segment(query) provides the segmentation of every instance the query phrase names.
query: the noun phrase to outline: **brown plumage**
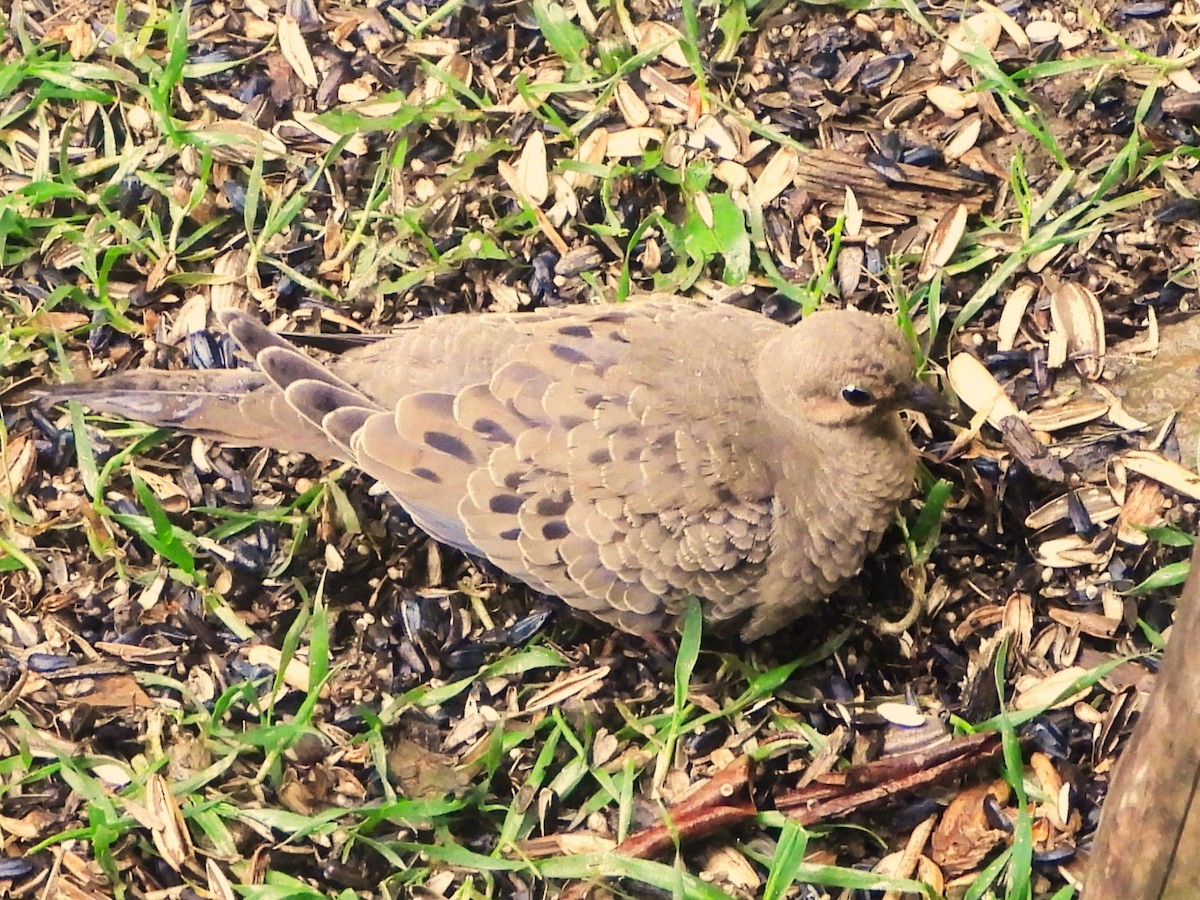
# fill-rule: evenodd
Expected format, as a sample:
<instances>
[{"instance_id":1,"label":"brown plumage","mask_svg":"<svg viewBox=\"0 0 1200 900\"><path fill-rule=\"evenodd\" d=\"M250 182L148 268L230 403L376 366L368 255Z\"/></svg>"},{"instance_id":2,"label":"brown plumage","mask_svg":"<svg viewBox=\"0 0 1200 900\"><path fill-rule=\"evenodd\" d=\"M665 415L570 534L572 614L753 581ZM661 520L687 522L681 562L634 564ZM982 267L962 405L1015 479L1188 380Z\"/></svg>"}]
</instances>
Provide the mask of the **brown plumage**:
<instances>
[{"instance_id":1,"label":"brown plumage","mask_svg":"<svg viewBox=\"0 0 1200 900\"><path fill-rule=\"evenodd\" d=\"M350 461L383 484L430 536L487 559L510 575L624 630L645 635L671 625L686 595L699 596L709 622L734 624L747 641L771 633L805 612L857 572L911 489L916 456L897 414L917 389L911 355L896 327L887 319L852 310L816 313L791 329L745 309L651 298L626 305L434 318L320 364L243 312L224 312L220 319L258 368L183 372L140 371L50 390L55 399L74 397L92 408L240 445L264 446Z\"/></svg>"}]
</instances>

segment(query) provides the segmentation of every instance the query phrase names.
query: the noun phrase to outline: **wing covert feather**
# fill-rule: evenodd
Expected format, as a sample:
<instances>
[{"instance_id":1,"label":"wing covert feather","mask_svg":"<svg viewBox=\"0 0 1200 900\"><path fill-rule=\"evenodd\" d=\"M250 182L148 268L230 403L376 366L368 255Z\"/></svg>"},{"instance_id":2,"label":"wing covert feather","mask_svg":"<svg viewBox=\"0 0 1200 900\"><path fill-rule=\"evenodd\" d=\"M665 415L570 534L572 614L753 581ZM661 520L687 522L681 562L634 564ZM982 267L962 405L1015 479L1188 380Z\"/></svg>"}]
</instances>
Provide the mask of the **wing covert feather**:
<instances>
[{"instance_id":1,"label":"wing covert feather","mask_svg":"<svg viewBox=\"0 0 1200 900\"><path fill-rule=\"evenodd\" d=\"M769 500L765 480L744 479L750 497L731 495L725 468L732 449L696 432L696 425L670 413L683 401L658 383L662 372L638 372L629 352L646 318L618 310L563 324L551 316L531 325L504 354L489 377L446 391L419 391L398 397L391 419L372 415L355 432L353 446L365 471L378 477L435 537L482 554L508 573L608 620L636 621L651 629L675 611L667 591L692 586L697 573L712 572L714 590L768 539L769 522L758 507ZM732 534L721 529L728 517L738 524ZM679 390L695 391L695 383L680 383Z\"/></svg>"}]
</instances>

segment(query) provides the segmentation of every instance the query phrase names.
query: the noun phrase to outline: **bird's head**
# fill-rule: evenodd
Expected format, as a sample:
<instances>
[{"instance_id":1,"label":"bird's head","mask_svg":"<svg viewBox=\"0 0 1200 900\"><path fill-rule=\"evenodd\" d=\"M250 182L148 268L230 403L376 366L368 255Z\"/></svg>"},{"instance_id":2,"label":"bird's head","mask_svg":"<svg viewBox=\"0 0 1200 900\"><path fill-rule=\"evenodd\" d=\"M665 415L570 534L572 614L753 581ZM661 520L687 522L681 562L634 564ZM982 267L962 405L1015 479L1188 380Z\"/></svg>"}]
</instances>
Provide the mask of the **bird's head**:
<instances>
[{"instance_id":1,"label":"bird's head","mask_svg":"<svg viewBox=\"0 0 1200 900\"><path fill-rule=\"evenodd\" d=\"M764 397L787 416L817 427L840 428L887 422L898 409L927 407L937 395L915 378L913 353L895 323L888 318L851 309L816 312L767 344L759 358L757 376Z\"/></svg>"}]
</instances>

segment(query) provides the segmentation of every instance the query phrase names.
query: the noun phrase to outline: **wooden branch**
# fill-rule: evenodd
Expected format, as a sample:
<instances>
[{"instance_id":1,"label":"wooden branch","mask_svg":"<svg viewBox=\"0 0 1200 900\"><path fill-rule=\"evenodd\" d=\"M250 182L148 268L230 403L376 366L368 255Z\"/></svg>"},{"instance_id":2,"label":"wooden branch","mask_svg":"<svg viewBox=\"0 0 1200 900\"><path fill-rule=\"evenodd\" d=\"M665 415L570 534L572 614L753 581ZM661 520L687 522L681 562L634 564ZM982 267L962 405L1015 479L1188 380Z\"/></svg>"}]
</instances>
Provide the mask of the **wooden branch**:
<instances>
[{"instance_id":1,"label":"wooden branch","mask_svg":"<svg viewBox=\"0 0 1200 900\"><path fill-rule=\"evenodd\" d=\"M1193 553L1190 573L1179 601L1169 643L1151 699L1117 765L1092 851L1090 869L1081 900L1183 900L1200 894L1200 665L1189 657L1200 649L1200 543Z\"/></svg>"},{"instance_id":2,"label":"wooden branch","mask_svg":"<svg viewBox=\"0 0 1200 900\"><path fill-rule=\"evenodd\" d=\"M945 784L1000 756L1002 749L1002 738L993 732L960 738L928 749L903 754L852 767L841 774L841 786L818 783L777 797L777 809L806 826L876 806L896 798L936 784Z\"/></svg>"},{"instance_id":3,"label":"wooden branch","mask_svg":"<svg viewBox=\"0 0 1200 900\"><path fill-rule=\"evenodd\" d=\"M894 165L904 178L900 181L889 181L860 158L847 153L831 150L812 150L801 155L797 175L797 185L822 201L842 203L847 187L853 191L867 221L899 225L921 215L937 218L960 203L971 213L979 213L986 199L980 193L980 185L957 175L936 170L903 164Z\"/></svg>"},{"instance_id":4,"label":"wooden branch","mask_svg":"<svg viewBox=\"0 0 1200 900\"><path fill-rule=\"evenodd\" d=\"M779 811L807 826L833 818L840 818L934 785L945 785L1001 755L1001 738L995 732L958 738L936 746L856 765L805 787L778 795L775 806ZM597 846L604 839L584 834L548 835L521 842L521 856L537 859L561 853L612 852L623 857L652 858L755 817L760 812L752 797L753 771L749 757L742 757L719 772L666 812L663 823L638 831L616 846Z\"/></svg>"}]
</instances>

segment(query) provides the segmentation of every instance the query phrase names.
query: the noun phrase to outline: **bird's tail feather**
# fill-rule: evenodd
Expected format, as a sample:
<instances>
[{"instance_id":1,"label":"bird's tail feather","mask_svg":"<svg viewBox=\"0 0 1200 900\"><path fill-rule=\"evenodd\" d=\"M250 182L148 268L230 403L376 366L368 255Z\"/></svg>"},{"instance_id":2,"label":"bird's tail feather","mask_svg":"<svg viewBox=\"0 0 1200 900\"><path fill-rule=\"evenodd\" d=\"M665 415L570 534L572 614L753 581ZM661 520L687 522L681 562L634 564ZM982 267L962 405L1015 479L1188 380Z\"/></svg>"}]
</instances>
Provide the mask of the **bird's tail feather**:
<instances>
[{"instance_id":1,"label":"bird's tail feather","mask_svg":"<svg viewBox=\"0 0 1200 900\"><path fill-rule=\"evenodd\" d=\"M128 372L92 381L40 386L28 392L28 398L42 403L56 403L74 399L94 410L167 427L187 429L193 427L194 419L202 401L214 400L218 403L235 403L252 391L267 383L262 373L247 369L166 371L148 370Z\"/></svg>"},{"instance_id":2,"label":"bird's tail feather","mask_svg":"<svg viewBox=\"0 0 1200 900\"><path fill-rule=\"evenodd\" d=\"M39 387L27 392L25 399L49 405L75 399L92 411L152 424L238 446L265 446L283 450L298 450L331 457L329 442L294 412L262 372L241 368L228 370L174 371L145 370L125 373L93 381Z\"/></svg>"}]
</instances>

